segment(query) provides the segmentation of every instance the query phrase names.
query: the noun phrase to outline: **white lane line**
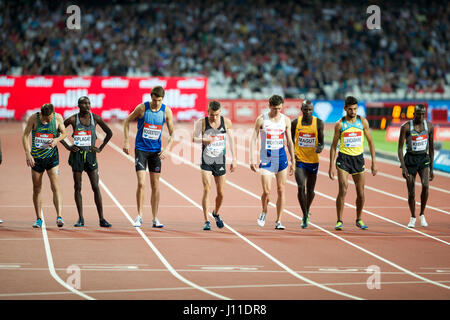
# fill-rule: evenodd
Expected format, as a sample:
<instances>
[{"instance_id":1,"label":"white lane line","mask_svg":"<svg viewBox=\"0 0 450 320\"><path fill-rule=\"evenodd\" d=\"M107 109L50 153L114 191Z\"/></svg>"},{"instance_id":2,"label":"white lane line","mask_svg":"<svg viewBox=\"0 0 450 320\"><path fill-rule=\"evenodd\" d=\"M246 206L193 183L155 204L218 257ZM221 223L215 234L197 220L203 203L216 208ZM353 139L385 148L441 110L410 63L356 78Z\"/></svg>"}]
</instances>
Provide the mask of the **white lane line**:
<instances>
[{"instance_id":1,"label":"white lane line","mask_svg":"<svg viewBox=\"0 0 450 320\"><path fill-rule=\"evenodd\" d=\"M213 296L219 299L228 300L232 300L225 296L218 294L196 284L190 281L179 274L170 264L156 247L150 240L144 232L139 228L135 228L136 230L164 265L170 272L171 274L179 280L188 285L209 295ZM106 192L128 220L132 226L134 221L127 212L121 205L119 202L106 186L100 178L99 183ZM109 142L108 145L113 146L112 142ZM127 157L123 152L119 149L122 154ZM117 149L119 147L114 145ZM134 163L134 160L131 161Z\"/></svg>"},{"instance_id":2,"label":"white lane line","mask_svg":"<svg viewBox=\"0 0 450 320\"><path fill-rule=\"evenodd\" d=\"M382 257L339 236L315 224L309 223L318 229L348 244L374 257L379 260L384 262L406 273L423 281L442 287L446 289L450 289L450 287L443 285L439 283L423 277L418 275L411 271L396 264L389 260ZM226 183L247 194L259 200L261 197L248 190L228 180L226 180ZM199 167L181 157L170 152L171 156L176 157L180 161L200 171ZM449 244L448 242L432 236L413 229L415 231L421 234L429 237L444 243ZM290 211L284 208L284 212L300 220L302 219L300 216L296 215ZM392 220L370 213L375 216L390 222L394 222ZM269 201L269 205L276 208L275 204ZM335 199L326 195L320 194L330 199L335 200ZM408 228L395 222L395 224L410 229ZM350 204L345 204L352 207L355 207ZM365 210L363 212L369 213ZM316 193L320 193L316 191Z\"/></svg>"},{"instance_id":3,"label":"white lane line","mask_svg":"<svg viewBox=\"0 0 450 320\"><path fill-rule=\"evenodd\" d=\"M47 260L48 266L50 273L55 280L61 285L70 291L88 300L95 300L94 298L81 292L69 285L60 278L56 272L54 265L53 259L47 233L43 210L41 210L42 222L42 228L41 226L42 231L45 249Z\"/></svg>"},{"instance_id":4,"label":"white lane line","mask_svg":"<svg viewBox=\"0 0 450 320\"><path fill-rule=\"evenodd\" d=\"M350 295L331 288L329 288L311 280L300 275L268 253L235 230L228 225L224 223L225 227L258 251L278 265L292 275L297 278L303 281L307 282L327 291L349 298L359 300L363 300L356 296ZM203 210L201 205L197 203L169 183L164 179L160 177L160 181L189 202L201 210ZM109 142L108 145L134 163L134 159L128 155L125 154L118 146L111 142ZM134 222L128 217L131 223ZM211 218L213 216L210 214ZM119 206L120 204L117 202Z\"/></svg>"}]
</instances>

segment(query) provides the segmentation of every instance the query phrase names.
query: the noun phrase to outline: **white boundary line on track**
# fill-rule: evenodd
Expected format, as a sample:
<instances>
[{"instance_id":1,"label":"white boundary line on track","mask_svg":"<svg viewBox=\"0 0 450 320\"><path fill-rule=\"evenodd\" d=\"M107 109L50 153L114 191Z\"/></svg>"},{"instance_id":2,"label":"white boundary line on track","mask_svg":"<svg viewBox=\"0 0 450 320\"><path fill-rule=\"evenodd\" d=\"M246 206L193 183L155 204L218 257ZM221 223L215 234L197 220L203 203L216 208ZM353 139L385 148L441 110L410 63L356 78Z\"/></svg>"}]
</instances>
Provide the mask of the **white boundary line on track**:
<instances>
[{"instance_id":1,"label":"white boundary line on track","mask_svg":"<svg viewBox=\"0 0 450 320\"><path fill-rule=\"evenodd\" d=\"M237 236L254 248L268 258L273 262L282 268L295 277L301 280L316 286L324 290L346 297L352 299L359 300L363 300L363 299L328 287L313 281L300 275L274 257L242 235L226 224L224 223L225 227L235 234ZM160 181L162 182L171 189L183 198L201 210L202 210L202 206L201 206L183 193L169 183L164 179L160 177ZM125 154L118 146L111 142L109 142L108 145L134 163L134 159L130 156ZM213 216L210 214L211 218Z\"/></svg>"},{"instance_id":2,"label":"white boundary line on track","mask_svg":"<svg viewBox=\"0 0 450 320\"><path fill-rule=\"evenodd\" d=\"M415 273L392 262L380 256L349 241L341 237L336 235L329 231L315 224L309 223L318 229L346 243L374 257L375 258L388 264L395 268L400 270L406 273L423 281L442 287L446 289L450 289L450 287L415 274ZM248 194L256 199L260 199L259 196L227 180L226 183L227 183L241 191ZM188 161L170 152L169 153L173 156L177 158L178 160L199 170L199 167ZM294 217L301 220L302 218L288 210L284 209L284 213L285 212ZM269 202L272 207L276 207L275 203ZM448 244L448 243L444 241L439 239L439 240ZM431 238L432 236L427 235ZM348 204L346 205L353 206ZM399 225L403 227L403 225Z\"/></svg>"},{"instance_id":3,"label":"white boundary line on track","mask_svg":"<svg viewBox=\"0 0 450 320\"><path fill-rule=\"evenodd\" d=\"M318 229L366 253L381 261L385 262L393 267L421 280L437 286L442 287L446 289L450 289L450 287L415 274L415 273L392 262L382 257L347 240L315 224L309 223ZM180 161L200 171L199 166L198 166L187 160L171 152L168 153L172 156L176 158ZM248 194L257 199L260 199L260 197L253 193L227 180L226 179L226 183L231 185L236 188ZM405 228L433 238L438 239L432 236L407 227L397 223L395 223ZM284 209L284 213L285 212L294 217L300 220L303 219L288 210ZM268 203L273 207L277 206L271 202ZM449 243L439 239L439 241L449 244ZM349 207L355 207L351 205L346 203ZM391 221L389 219L383 218L387 221ZM118 147L114 145L117 149L121 151ZM334 200L335 199L328 196L328 197ZM130 134L135 135L135 134L130 132ZM243 165L247 166L244 162ZM374 216L381 217L376 215Z\"/></svg>"},{"instance_id":4,"label":"white boundary line on track","mask_svg":"<svg viewBox=\"0 0 450 320\"><path fill-rule=\"evenodd\" d=\"M182 282L190 286L207 294L223 300L232 300L225 296L215 293L188 280L182 276L175 270L154 245L147 236L140 228L136 228L136 230L141 236L147 244L153 251L160 260L173 276ZM99 182L102 187L110 197L130 223L132 226L134 222L130 216L106 186L100 178ZM108 144L112 147L114 143L110 142ZM130 160L129 156L128 156L122 152L124 156L125 156ZM134 159L130 161L134 163Z\"/></svg>"},{"instance_id":5,"label":"white boundary line on track","mask_svg":"<svg viewBox=\"0 0 450 320\"><path fill-rule=\"evenodd\" d=\"M43 210L41 210L42 222L42 228L41 226L44 243L46 255L48 266L48 268L52 277L61 285L70 291L88 300L95 300L95 299L81 292L69 285L60 278L56 272L54 265L53 259L47 233Z\"/></svg>"},{"instance_id":6,"label":"white boundary line on track","mask_svg":"<svg viewBox=\"0 0 450 320\"><path fill-rule=\"evenodd\" d=\"M406 229L417 233L443 243L450 246L450 243L446 241L436 237L430 235L424 232L417 230L414 228L409 228L405 225L399 223L395 221L381 216L367 210L363 208L363 212L371 215ZM177 155L172 152L169 153L180 161L188 164L198 169L193 163ZM315 193L330 200L335 201L335 198L332 197L316 190L315 189ZM385 192L372 187L366 186L364 187L368 188L386 195L395 196ZM237 163L241 166L247 168L249 171L249 165L243 162L238 160ZM287 178L286 182L292 185L297 187L297 184L288 178ZM448 214L447 212L437 208L431 207L427 205L430 209L433 208L441 212ZM346 202L345 201L345 205L351 208L357 208L353 205ZM179 144L180 143L190 146L192 145L180 140ZM397 196L394 197L407 201L408 199ZM322 174L327 176L329 175L320 171L318 172ZM130 135L135 136L134 132L130 131ZM194 148L198 148L198 145L194 145ZM121 129L117 124L116 125L117 128ZM354 183L353 181L349 180L350 183ZM227 156L227 160L229 159Z\"/></svg>"}]
</instances>

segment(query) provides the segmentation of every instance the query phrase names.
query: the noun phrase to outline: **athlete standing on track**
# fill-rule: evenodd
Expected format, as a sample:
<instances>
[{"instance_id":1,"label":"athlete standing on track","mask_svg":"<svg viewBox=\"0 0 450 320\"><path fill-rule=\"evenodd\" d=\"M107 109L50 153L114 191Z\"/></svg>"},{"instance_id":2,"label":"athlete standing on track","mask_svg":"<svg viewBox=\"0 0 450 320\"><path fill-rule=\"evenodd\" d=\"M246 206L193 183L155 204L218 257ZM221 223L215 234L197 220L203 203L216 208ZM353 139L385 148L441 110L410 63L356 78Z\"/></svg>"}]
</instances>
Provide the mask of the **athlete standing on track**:
<instances>
[{"instance_id":1,"label":"athlete standing on track","mask_svg":"<svg viewBox=\"0 0 450 320\"><path fill-rule=\"evenodd\" d=\"M216 225L220 228L225 227L220 217L219 211L223 201L226 176L226 137L228 134L232 156L232 162L230 166L230 172L233 172L237 166L236 153L236 146L235 146L231 120L220 115L221 111L221 106L219 102L215 101L210 101L208 109L208 116L197 121L194 126L194 133L193 142L202 143L202 150L201 169L203 188L202 204L204 217L204 225L203 230L210 230L210 223L208 219L209 202L209 198L211 186L211 179L214 175L217 191L217 195L215 201L215 208L212 213L216 221Z\"/></svg>"},{"instance_id":2,"label":"athlete standing on track","mask_svg":"<svg viewBox=\"0 0 450 320\"><path fill-rule=\"evenodd\" d=\"M415 183L416 175L418 172L421 179L422 188L421 195L421 203L420 216L421 226L428 227L424 214L429 192L429 181L432 181L434 177L433 169L434 151L434 128L432 124L425 119L426 113L425 105L419 104L415 106L413 119L403 124L401 128L398 144L398 155L401 165L403 177L406 179L408 192L408 202L411 214L410 222L407 227L414 228L416 220L415 209ZM403 147L406 139L406 154L403 156Z\"/></svg>"},{"instance_id":3,"label":"athlete standing on track","mask_svg":"<svg viewBox=\"0 0 450 320\"><path fill-rule=\"evenodd\" d=\"M139 227L143 224L142 215L144 200L146 169L148 164L150 173L151 191L151 203L153 219L152 227L161 228L164 226L157 219L160 196L159 185L159 180L161 172L161 160L165 158L173 143L173 118L171 109L162 103L165 93L164 89L159 85L151 90L151 102L147 101L138 105L130 115L126 119L124 123L124 140L123 151L129 155L129 123L137 118L137 123L138 131L136 135L135 146L135 166L138 182L137 190L136 194L138 215L133 226ZM161 138L164 123L167 123L169 134L168 143L162 151Z\"/></svg>"},{"instance_id":4,"label":"athlete standing on track","mask_svg":"<svg viewBox=\"0 0 450 320\"><path fill-rule=\"evenodd\" d=\"M298 200L303 213L301 228L307 228L310 214L310 208L315 195L314 191L316 182L319 163L319 153L321 153L324 147L324 137L323 132L324 126L323 121L313 116L313 106L312 102L308 100L304 100L301 107L302 115L292 121L291 126L291 135L294 142L294 146L296 161L295 176L298 187Z\"/></svg>"},{"instance_id":5,"label":"athlete standing on track","mask_svg":"<svg viewBox=\"0 0 450 320\"><path fill-rule=\"evenodd\" d=\"M356 201L356 226L364 230L368 228L361 219L361 215L365 200L364 195L365 178L364 149L364 135L368 142L372 160L371 171L374 177L377 172L375 149L368 122L364 117L357 116L357 99L349 95L345 100L344 110L347 114L336 123L333 140L330 151L329 177L333 180L336 173L334 166L336 151L338 142L340 141L340 148L336 163L339 186L339 192L336 199L337 219L336 230L343 230L342 216L348 185L348 176L351 175L355 184L357 196Z\"/></svg>"},{"instance_id":6,"label":"athlete standing on track","mask_svg":"<svg viewBox=\"0 0 450 320\"><path fill-rule=\"evenodd\" d=\"M88 97L84 96L78 99L79 113L71 116L64 121L65 127L71 125L73 129L73 136L74 143L70 146L65 140L61 141L65 148L70 151L69 164L72 168L74 183L74 195L79 217L78 222L73 226L78 227L83 227L84 223L81 188L82 188L82 172L86 171L88 175L94 195L94 198L99 218L99 225L102 227L112 227L104 218L103 213L102 198L99 186L99 179L97 159L97 153L100 153L112 137L112 132L108 125L103 120L101 117L90 112L91 103ZM99 148L95 146L97 136L96 129L97 124L102 128L106 136Z\"/></svg>"},{"instance_id":7,"label":"athlete standing on track","mask_svg":"<svg viewBox=\"0 0 450 320\"><path fill-rule=\"evenodd\" d=\"M286 137L288 149L292 163L289 169L289 174L293 175L295 165L294 150L291 135L291 120L281 112L284 100L280 95L273 95L269 100L269 105L270 111L257 117L253 133L250 144L250 167L252 171L257 172L256 158L254 154L256 147L257 139L261 130L261 136L262 140L260 154L260 163L259 165L263 192L261 197L262 207L262 211L257 221L258 225L262 227L265 223L271 187L271 179L275 175L277 183L277 200L276 204L277 212L277 217L275 229L284 230L285 228L281 223L281 218L285 203L285 185L287 177L287 170L285 170L289 165L285 149L284 138Z\"/></svg>"},{"instance_id":8,"label":"athlete standing on track","mask_svg":"<svg viewBox=\"0 0 450 320\"><path fill-rule=\"evenodd\" d=\"M25 152L27 165L31 168L33 187L33 202L37 219L33 227L38 228L42 227L42 219L41 215L42 205L41 193L42 187L42 179L44 171L47 171L50 180L51 188L53 195L53 201L57 214L57 226L62 227L64 222L61 216L62 204L62 198L59 189L58 174L59 176L59 155L57 147L57 143L66 137L66 132L62 116L54 112L54 108L52 104L45 104L41 107L41 111L30 116L23 132L22 141ZM30 153L29 138L30 133L32 133L32 147Z\"/></svg>"}]
</instances>

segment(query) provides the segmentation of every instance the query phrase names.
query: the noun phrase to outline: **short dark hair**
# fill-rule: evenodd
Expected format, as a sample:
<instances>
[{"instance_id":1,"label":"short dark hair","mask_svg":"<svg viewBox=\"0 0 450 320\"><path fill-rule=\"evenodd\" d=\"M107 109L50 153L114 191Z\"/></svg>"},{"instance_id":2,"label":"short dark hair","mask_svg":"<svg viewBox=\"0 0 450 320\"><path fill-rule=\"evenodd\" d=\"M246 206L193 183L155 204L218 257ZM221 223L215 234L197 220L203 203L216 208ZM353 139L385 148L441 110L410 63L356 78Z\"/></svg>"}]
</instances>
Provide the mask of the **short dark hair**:
<instances>
[{"instance_id":1,"label":"short dark hair","mask_svg":"<svg viewBox=\"0 0 450 320\"><path fill-rule=\"evenodd\" d=\"M284 103L284 99L281 96L277 95L272 95L269 100L269 105L272 106L277 106Z\"/></svg>"},{"instance_id":2,"label":"short dark hair","mask_svg":"<svg viewBox=\"0 0 450 320\"><path fill-rule=\"evenodd\" d=\"M350 105L354 105L359 103L358 102L356 98L352 96L347 96L345 100L344 108L345 107Z\"/></svg>"},{"instance_id":3,"label":"short dark hair","mask_svg":"<svg viewBox=\"0 0 450 320\"><path fill-rule=\"evenodd\" d=\"M312 101L305 99L307 100L303 100L301 108L302 106L302 108L308 106L313 106L313 105Z\"/></svg>"},{"instance_id":4,"label":"short dark hair","mask_svg":"<svg viewBox=\"0 0 450 320\"><path fill-rule=\"evenodd\" d=\"M218 101L212 100L214 101L210 101L209 104L208 109L210 109L214 111L218 111L221 107L220 103Z\"/></svg>"},{"instance_id":5,"label":"short dark hair","mask_svg":"<svg viewBox=\"0 0 450 320\"><path fill-rule=\"evenodd\" d=\"M155 95L157 97L164 97L165 93L164 88L161 86L157 86L153 88L152 88L151 92L151 96Z\"/></svg>"},{"instance_id":6,"label":"short dark hair","mask_svg":"<svg viewBox=\"0 0 450 320\"><path fill-rule=\"evenodd\" d=\"M426 111L426 107L422 104L418 104L416 105L415 106L414 112L415 110L415 112L419 109L423 110L421 111Z\"/></svg>"},{"instance_id":7,"label":"short dark hair","mask_svg":"<svg viewBox=\"0 0 450 320\"><path fill-rule=\"evenodd\" d=\"M41 111L42 116L50 116L54 111L54 107L51 103L47 103L43 105L42 104Z\"/></svg>"},{"instance_id":8,"label":"short dark hair","mask_svg":"<svg viewBox=\"0 0 450 320\"><path fill-rule=\"evenodd\" d=\"M79 104L81 100L85 99L89 100L90 99L86 96L81 96L78 100L78 104Z\"/></svg>"}]
</instances>

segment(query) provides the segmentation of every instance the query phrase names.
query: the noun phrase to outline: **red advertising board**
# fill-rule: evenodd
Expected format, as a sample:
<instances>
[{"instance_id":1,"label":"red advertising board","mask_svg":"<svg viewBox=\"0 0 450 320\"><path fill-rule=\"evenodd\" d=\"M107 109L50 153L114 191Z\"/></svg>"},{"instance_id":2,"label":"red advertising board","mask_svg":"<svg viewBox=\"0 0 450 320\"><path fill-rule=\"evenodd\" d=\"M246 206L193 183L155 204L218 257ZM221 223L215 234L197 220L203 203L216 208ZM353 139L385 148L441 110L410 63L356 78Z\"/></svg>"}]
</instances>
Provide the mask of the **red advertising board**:
<instances>
[{"instance_id":1,"label":"red advertising board","mask_svg":"<svg viewBox=\"0 0 450 320\"><path fill-rule=\"evenodd\" d=\"M186 120L203 117L207 108L207 78L199 77L108 77L94 76L90 77L68 76L0 76L0 119L11 118L19 120L34 112L38 111L44 103L53 103L56 111L66 117L78 111L77 102L79 97L86 96L90 98L92 112L100 115L106 120L114 118L123 119L140 103L151 100L150 92L153 87L160 85L165 89L165 96L162 102L172 109L175 119Z\"/></svg>"}]
</instances>

